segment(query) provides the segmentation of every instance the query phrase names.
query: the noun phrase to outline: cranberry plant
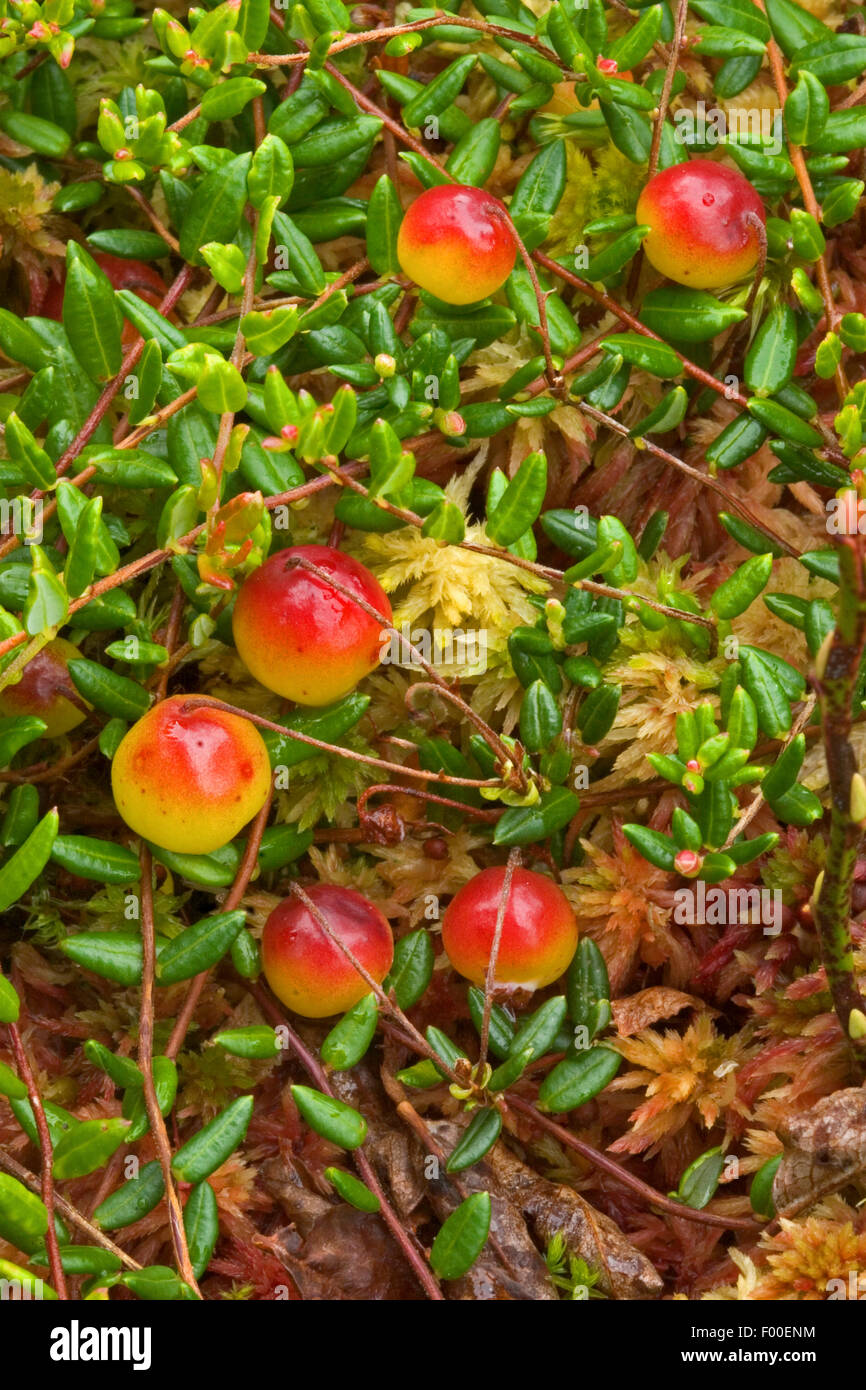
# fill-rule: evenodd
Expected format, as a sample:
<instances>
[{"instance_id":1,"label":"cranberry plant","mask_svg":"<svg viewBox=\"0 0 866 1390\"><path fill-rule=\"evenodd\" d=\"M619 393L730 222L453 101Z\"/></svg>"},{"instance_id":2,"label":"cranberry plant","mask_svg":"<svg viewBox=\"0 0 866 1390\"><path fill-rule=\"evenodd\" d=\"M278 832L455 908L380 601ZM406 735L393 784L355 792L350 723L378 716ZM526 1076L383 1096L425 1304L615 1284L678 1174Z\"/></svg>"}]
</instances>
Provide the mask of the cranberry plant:
<instances>
[{"instance_id":1,"label":"cranberry plant","mask_svg":"<svg viewBox=\"0 0 866 1390\"><path fill-rule=\"evenodd\" d=\"M602 1245L578 1248L557 1226L526 1240L535 1297L658 1297L666 1283L643 1253L650 1219L666 1279L732 1285L737 1273L707 1236L746 1241L762 1297L789 1296L768 1256L810 1240L814 1201L785 1206L777 1090L797 1110L861 1081L866 1052L862 910L866 680L866 302L862 296L866 35L862 6L842 0L482 0L425 8L233 0L172 12L122 0L0 0L0 911L0 1275L51 1297L301 1297L304 1279L271 1239L279 1201L249 1175L264 1156L299 1165L316 1198L376 1221L399 1250L416 1297L484 1296L480 1268L496 1283L517 1142L535 1181L568 1165L639 1271L628 1291L608 1270ZM435 1164L422 1213L407 1207L378 1140L390 1123ZM783 902L767 929L761 893Z\"/></svg>"}]
</instances>

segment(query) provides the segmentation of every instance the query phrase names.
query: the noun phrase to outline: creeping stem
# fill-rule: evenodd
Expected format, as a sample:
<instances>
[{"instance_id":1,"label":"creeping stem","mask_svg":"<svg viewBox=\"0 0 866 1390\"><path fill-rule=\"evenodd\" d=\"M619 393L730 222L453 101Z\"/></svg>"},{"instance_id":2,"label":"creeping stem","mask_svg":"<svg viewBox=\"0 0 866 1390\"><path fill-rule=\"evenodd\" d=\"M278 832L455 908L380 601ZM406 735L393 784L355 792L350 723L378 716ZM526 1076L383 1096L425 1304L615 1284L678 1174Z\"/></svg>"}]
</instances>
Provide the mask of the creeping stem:
<instances>
[{"instance_id":1,"label":"creeping stem","mask_svg":"<svg viewBox=\"0 0 866 1390\"><path fill-rule=\"evenodd\" d=\"M829 988L840 1024L861 1065L866 1064L866 1007L855 976L850 923L852 885L857 854L862 838L862 822L866 816L859 791L863 785L851 739L855 697L866 638L866 578L863 540L859 536L845 539L840 548L841 586L837 626L817 655L815 676L821 707L824 744L831 793L830 830L826 861L812 904Z\"/></svg>"}]
</instances>

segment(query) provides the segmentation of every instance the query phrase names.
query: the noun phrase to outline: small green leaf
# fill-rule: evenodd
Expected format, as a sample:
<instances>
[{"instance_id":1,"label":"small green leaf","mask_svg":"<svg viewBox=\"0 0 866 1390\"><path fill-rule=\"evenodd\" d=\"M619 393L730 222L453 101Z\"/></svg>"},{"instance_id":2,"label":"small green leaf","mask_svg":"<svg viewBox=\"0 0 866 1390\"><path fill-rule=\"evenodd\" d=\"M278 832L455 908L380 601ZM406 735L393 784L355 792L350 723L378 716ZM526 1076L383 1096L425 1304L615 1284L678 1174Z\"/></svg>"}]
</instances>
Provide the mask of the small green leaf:
<instances>
[{"instance_id":1,"label":"small green leaf","mask_svg":"<svg viewBox=\"0 0 866 1390\"><path fill-rule=\"evenodd\" d=\"M183 221L180 232L180 254L187 262L202 264L199 248L210 241L228 243L237 232L247 195L247 179L251 164L252 154L244 153L206 175L196 188Z\"/></svg>"},{"instance_id":2,"label":"small green leaf","mask_svg":"<svg viewBox=\"0 0 866 1390\"><path fill-rule=\"evenodd\" d=\"M47 863L58 832L59 820L57 809L52 809L40 821L24 842L0 869L0 912L4 912L20 899L39 876Z\"/></svg>"},{"instance_id":3,"label":"small green leaf","mask_svg":"<svg viewBox=\"0 0 866 1390\"><path fill-rule=\"evenodd\" d=\"M229 912L214 914L185 929L161 950L157 967L157 980L160 985L171 985L190 978L212 967L227 951L245 924L246 914L243 909Z\"/></svg>"},{"instance_id":4,"label":"small green leaf","mask_svg":"<svg viewBox=\"0 0 866 1390\"><path fill-rule=\"evenodd\" d=\"M238 412L247 402L247 386L241 374L233 364L213 355L208 355L198 380L198 394L200 402L206 409L218 414Z\"/></svg>"},{"instance_id":5,"label":"small green leaf","mask_svg":"<svg viewBox=\"0 0 866 1390\"><path fill-rule=\"evenodd\" d=\"M209 122L230 119L239 114L250 101L267 90L266 84L252 77L235 77L223 81L205 91L201 101L201 113Z\"/></svg>"},{"instance_id":6,"label":"small green leaf","mask_svg":"<svg viewBox=\"0 0 866 1390\"><path fill-rule=\"evenodd\" d=\"M20 999L13 985L4 975L0 974L0 1023L13 1023L18 1020L20 1013Z\"/></svg>"},{"instance_id":7,"label":"small green leaf","mask_svg":"<svg viewBox=\"0 0 866 1390\"><path fill-rule=\"evenodd\" d=\"M768 1160L758 1169L753 1178L750 1188L750 1203L754 1212L758 1215L770 1219L774 1217L776 1212L773 1196L773 1185L776 1174L782 1161L782 1155L780 1154Z\"/></svg>"},{"instance_id":8,"label":"small green leaf","mask_svg":"<svg viewBox=\"0 0 866 1390\"><path fill-rule=\"evenodd\" d=\"M378 1003L375 993L369 993L348 1011L330 1031L321 1044L321 1056L326 1065L337 1071L350 1069L359 1063L367 1051L375 1035L378 1019Z\"/></svg>"},{"instance_id":9,"label":"small green leaf","mask_svg":"<svg viewBox=\"0 0 866 1390\"><path fill-rule=\"evenodd\" d=\"M538 516L542 506L547 484L547 461L544 453L532 453L525 458L489 517L486 526L488 536L497 544L507 546L519 539Z\"/></svg>"},{"instance_id":10,"label":"small green leaf","mask_svg":"<svg viewBox=\"0 0 866 1390\"><path fill-rule=\"evenodd\" d=\"M760 327L745 359L745 380L750 389L760 396L767 396L781 389L792 378L798 345L796 323L793 312L787 304L776 304L770 310Z\"/></svg>"},{"instance_id":11,"label":"small green leaf","mask_svg":"<svg viewBox=\"0 0 866 1390\"><path fill-rule=\"evenodd\" d=\"M724 1155L719 1147L709 1150L691 1163L683 1174L676 1194L680 1200L693 1209L698 1210L704 1209L715 1193L724 1165Z\"/></svg>"},{"instance_id":12,"label":"small green leaf","mask_svg":"<svg viewBox=\"0 0 866 1390\"><path fill-rule=\"evenodd\" d=\"M520 730L521 740L529 753L537 753L547 748L560 732L562 727L562 716L554 696L543 680L539 679L531 683L525 693L521 704L520 719Z\"/></svg>"},{"instance_id":13,"label":"small green leaf","mask_svg":"<svg viewBox=\"0 0 866 1390\"><path fill-rule=\"evenodd\" d=\"M423 927L401 938L395 945L393 965L383 984L386 993L393 990L398 1006L405 1011L418 1002L425 992L431 980L434 966L434 950L430 935Z\"/></svg>"},{"instance_id":14,"label":"small green leaf","mask_svg":"<svg viewBox=\"0 0 866 1390\"><path fill-rule=\"evenodd\" d=\"M0 1238L28 1254L32 1254L39 1246L48 1228L48 1213L41 1199L14 1177L0 1171Z\"/></svg>"},{"instance_id":15,"label":"small green leaf","mask_svg":"<svg viewBox=\"0 0 866 1390\"><path fill-rule=\"evenodd\" d=\"M20 1289L20 1298L29 1301L49 1300L54 1301L58 1299L57 1292L34 1273L6 1259L0 1259L0 1280L12 1288Z\"/></svg>"},{"instance_id":16,"label":"small green leaf","mask_svg":"<svg viewBox=\"0 0 866 1390\"><path fill-rule=\"evenodd\" d=\"M823 83L811 72L805 69L799 72L796 85L786 100L784 110L784 120L789 139L796 145L813 145L825 128L830 111L829 97Z\"/></svg>"},{"instance_id":17,"label":"small green leaf","mask_svg":"<svg viewBox=\"0 0 866 1390\"><path fill-rule=\"evenodd\" d=\"M457 504L446 499L436 504L426 518L422 527L422 535L449 544L459 544L465 537L465 521L462 511Z\"/></svg>"},{"instance_id":18,"label":"small green leaf","mask_svg":"<svg viewBox=\"0 0 866 1390\"><path fill-rule=\"evenodd\" d=\"M609 1048L597 1044L573 1057L566 1057L546 1076L539 1091L538 1103L541 1109L555 1113L562 1113L578 1108L603 1090L616 1075L622 1062L621 1056Z\"/></svg>"},{"instance_id":19,"label":"small green leaf","mask_svg":"<svg viewBox=\"0 0 866 1390\"><path fill-rule=\"evenodd\" d=\"M105 841L88 836L58 835L54 841L51 852L51 859L76 876L108 884L128 884L140 879L140 868L137 855L125 847L110 841Z\"/></svg>"},{"instance_id":20,"label":"small green leaf","mask_svg":"<svg viewBox=\"0 0 866 1390\"><path fill-rule=\"evenodd\" d=\"M144 1269L125 1272L120 1281L141 1299L147 1301L171 1301L196 1297L189 1286L183 1282L173 1270L166 1266L155 1265Z\"/></svg>"},{"instance_id":21,"label":"small green leaf","mask_svg":"<svg viewBox=\"0 0 866 1390\"><path fill-rule=\"evenodd\" d=\"M393 183L388 175L383 174L378 179L369 198L366 227L367 256L374 271L380 276L392 275L399 272L400 268L397 252L397 239L403 215L402 207Z\"/></svg>"},{"instance_id":22,"label":"small green leaf","mask_svg":"<svg viewBox=\"0 0 866 1390\"><path fill-rule=\"evenodd\" d=\"M254 1101L252 1096L244 1096L235 1100L180 1148L174 1156L172 1163L172 1171L179 1180L195 1184L202 1182L222 1165L245 1136L252 1114Z\"/></svg>"},{"instance_id":23,"label":"small green leaf","mask_svg":"<svg viewBox=\"0 0 866 1390\"><path fill-rule=\"evenodd\" d=\"M567 1004L564 996L555 996L545 1002L526 1019L522 1023L514 1035L509 1048L509 1055L513 1056L531 1050L531 1058L543 1057L550 1050L566 1018Z\"/></svg>"},{"instance_id":24,"label":"small green leaf","mask_svg":"<svg viewBox=\"0 0 866 1390\"><path fill-rule=\"evenodd\" d=\"M143 1076L136 1064L129 1058L115 1053L94 1039L85 1042L83 1050L89 1062L103 1070L121 1088L140 1088L143 1084Z\"/></svg>"},{"instance_id":25,"label":"small green leaf","mask_svg":"<svg viewBox=\"0 0 866 1390\"><path fill-rule=\"evenodd\" d=\"M129 1137L131 1126L127 1119L116 1117L83 1121L76 1125L65 1134L54 1148L53 1172L56 1179L62 1180L84 1176L103 1166L113 1154Z\"/></svg>"},{"instance_id":26,"label":"small green leaf","mask_svg":"<svg viewBox=\"0 0 866 1390\"><path fill-rule=\"evenodd\" d=\"M254 1025L249 1027L224 1031L214 1035L212 1041L232 1055L248 1058L259 1059L273 1058L282 1051L280 1040L272 1027Z\"/></svg>"},{"instance_id":27,"label":"small green leaf","mask_svg":"<svg viewBox=\"0 0 866 1390\"><path fill-rule=\"evenodd\" d=\"M334 1167L329 1167L325 1170L325 1177L329 1180L340 1197L356 1209L366 1212L378 1212L381 1207L380 1199L362 1182L357 1178L341 1169Z\"/></svg>"},{"instance_id":28,"label":"small green leaf","mask_svg":"<svg viewBox=\"0 0 866 1390\"><path fill-rule=\"evenodd\" d=\"M141 1219L156 1207L164 1193L164 1181L159 1160L153 1160L142 1167L137 1177L126 1180L95 1209L93 1217L103 1230L121 1229Z\"/></svg>"},{"instance_id":29,"label":"small green leaf","mask_svg":"<svg viewBox=\"0 0 866 1390\"><path fill-rule=\"evenodd\" d=\"M94 380L106 381L119 371L122 358L121 334L123 318L108 276L75 240L67 242L66 281L63 302L63 324L77 360Z\"/></svg>"},{"instance_id":30,"label":"small green leaf","mask_svg":"<svg viewBox=\"0 0 866 1390\"><path fill-rule=\"evenodd\" d=\"M676 844L670 837L650 828L635 824L627 824L622 827L625 836L644 858L656 867L672 872L677 851Z\"/></svg>"},{"instance_id":31,"label":"small green leaf","mask_svg":"<svg viewBox=\"0 0 866 1390\"><path fill-rule=\"evenodd\" d=\"M619 706L622 690L619 684L602 684L590 692L581 705L577 721L583 742L588 745L595 746L603 740L613 725Z\"/></svg>"},{"instance_id":32,"label":"small green leaf","mask_svg":"<svg viewBox=\"0 0 866 1390\"><path fill-rule=\"evenodd\" d=\"M41 546L35 544L30 547L31 553L31 568L28 583L27 597L22 614L25 631L32 636L49 633L63 624L69 612L69 599L63 582L57 575Z\"/></svg>"},{"instance_id":33,"label":"small green leaf","mask_svg":"<svg viewBox=\"0 0 866 1390\"><path fill-rule=\"evenodd\" d=\"M624 361L647 371L656 376L669 378L676 377L681 372L681 362L676 352L666 344L636 333L625 333L606 337L600 345L607 352L621 355Z\"/></svg>"},{"instance_id":34,"label":"small green leaf","mask_svg":"<svg viewBox=\"0 0 866 1390\"><path fill-rule=\"evenodd\" d=\"M769 553L748 559L726 580L716 589L711 598L710 605L714 612L722 619L731 619L745 612L758 596L766 585L772 572L773 556Z\"/></svg>"},{"instance_id":35,"label":"small green leaf","mask_svg":"<svg viewBox=\"0 0 866 1390\"><path fill-rule=\"evenodd\" d=\"M310 1087L296 1085L291 1087L292 1095L302 1117L312 1130L343 1149L354 1150L363 1143L367 1133L367 1122L358 1111L338 1100Z\"/></svg>"},{"instance_id":36,"label":"small green leaf","mask_svg":"<svg viewBox=\"0 0 866 1390\"><path fill-rule=\"evenodd\" d=\"M445 1221L437 1234L430 1252L431 1266L438 1276L446 1280L456 1280L466 1274L480 1254L487 1240L491 1217L491 1198L488 1192L476 1192L467 1198Z\"/></svg>"},{"instance_id":37,"label":"small green leaf","mask_svg":"<svg viewBox=\"0 0 866 1390\"><path fill-rule=\"evenodd\" d=\"M643 418L630 432L631 437L640 438L650 434L664 434L674 429L684 420L689 401L688 394L684 387L678 386L671 389L648 415Z\"/></svg>"},{"instance_id":38,"label":"small green leaf","mask_svg":"<svg viewBox=\"0 0 866 1390\"><path fill-rule=\"evenodd\" d=\"M10 1067L0 1061L0 1094L10 1099L24 1099L27 1095L27 1087Z\"/></svg>"},{"instance_id":39,"label":"small green leaf","mask_svg":"<svg viewBox=\"0 0 866 1390\"><path fill-rule=\"evenodd\" d=\"M151 697L139 683L109 670L98 663L84 658L69 660L67 668L76 688L86 701L110 716L135 721L149 708Z\"/></svg>"},{"instance_id":40,"label":"small green leaf","mask_svg":"<svg viewBox=\"0 0 866 1390\"><path fill-rule=\"evenodd\" d=\"M571 820L579 808L579 797L564 787L556 787L542 794L535 806L510 808L498 821L494 835L494 843L507 846L528 844L551 836Z\"/></svg>"},{"instance_id":41,"label":"small green leaf","mask_svg":"<svg viewBox=\"0 0 866 1390\"><path fill-rule=\"evenodd\" d=\"M495 1106L478 1110L471 1120L446 1162L446 1172L461 1172L478 1162L488 1153L499 1137L502 1127L502 1117L500 1112Z\"/></svg>"},{"instance_id":42,"label":"small green leaf","mask_svg":"<svg viewBox=\"0 0 866 1390\"><path fill-rule=\"evenodd\" d=\"M570 1018L576 1027L585 1026L591 1039L609 1022L611 1014L609 1002L611 990L605 959L596 943L590 937L582 937L566 977L566 993Z\"/></svg>"},{"instance_id":43,"label":"small green leaf","mask_svg":"<svg viewBox=\"0 0 866 1390\"><path fill-rule=\"evenodd\" d=\"M501 1006L494 1004L490 1011L488 1041L490 1051L499 1058L506 1059L511 1055L511 1046L515 1031L515 1026L510 1016ZM473 1024L480 1035L483 1020L485 1001L484 992L472 985L468 992L468 1005Z\"/></svg>"},{"instance_id":44,"label":"small green leaf","mask_svg":"<svg viewBox=\"0 0 866 1390\"><path fill-rule=\"evenodd\" d=\"M60 949L72 960L85 969L124 986L133 986L141 983L143 963L141 938L139 934L120 932L88 932L69 936L59 943Z\"/></svg>"},{"instance_id":45,"label":"small green leaf","mask_svg":"<svg viewBox=\"0 0 866 1390\"><path fill-rule=\"evenodd\" d=\"M186 1204L183 1215L185 1231L192 1269L197 1279L205 1274L219 1235L219 1217L216 1195L208 1182L204 1181L193 1187Z\"/></svg>"}]
</instances>

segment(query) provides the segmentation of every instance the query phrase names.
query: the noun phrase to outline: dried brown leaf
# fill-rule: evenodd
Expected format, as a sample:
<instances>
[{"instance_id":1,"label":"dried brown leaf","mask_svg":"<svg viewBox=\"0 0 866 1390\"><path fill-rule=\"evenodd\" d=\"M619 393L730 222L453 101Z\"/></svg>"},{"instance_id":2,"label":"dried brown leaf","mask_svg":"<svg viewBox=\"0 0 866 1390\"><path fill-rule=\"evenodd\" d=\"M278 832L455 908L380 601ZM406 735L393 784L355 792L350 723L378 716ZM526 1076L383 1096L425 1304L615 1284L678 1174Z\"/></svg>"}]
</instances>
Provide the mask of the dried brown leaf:
<instances>
[{"instance_id":1,"label":"dried brown leaf","mask_svg":"<svg viewBox=\"0 0 866 1390\"><path fill-rule=\"evenodd\" d=\"M500 1142L487 1157L484 1164L503 1193L522 1210L540 1240L546 1244L561 1231L569 1253L581 1258L600 1275L598 1287L609 1296L617 1300L654 1299L662 1292L662 1281L652 1264L628 1239L611 1219L596 1209L571 1187L541 1178Z\"/></svg>"},{"instance_id":2,"label":"dried brown leaf","mask_svg":"<svg viewBox=\"0 0 866 1390\"><path fill-rule=\"evenodd\" d=\"M823 1098L810 1109L791 1116L778 1131L785 1146L785 1152L774 1182L773 1193L776 1210L787 1215L803 1209L844 1186L866 1169L866 1088L846 1088Z\"/></svg>"},{"instance_id":3,"label":"dried brown leaf","mask_svg":"<svg viewBox=\"0 0 866 1390\"><path fill-rule=\"evenodd\" d=\"M661 1020L671 1017L688 1007L705 1008L703 1001L694 996L675 989L663 986L654 986L613 1001L611 1005L614 1021L619 1035L625 1037L631 1036Z\"/></svg>"}]
</instances>

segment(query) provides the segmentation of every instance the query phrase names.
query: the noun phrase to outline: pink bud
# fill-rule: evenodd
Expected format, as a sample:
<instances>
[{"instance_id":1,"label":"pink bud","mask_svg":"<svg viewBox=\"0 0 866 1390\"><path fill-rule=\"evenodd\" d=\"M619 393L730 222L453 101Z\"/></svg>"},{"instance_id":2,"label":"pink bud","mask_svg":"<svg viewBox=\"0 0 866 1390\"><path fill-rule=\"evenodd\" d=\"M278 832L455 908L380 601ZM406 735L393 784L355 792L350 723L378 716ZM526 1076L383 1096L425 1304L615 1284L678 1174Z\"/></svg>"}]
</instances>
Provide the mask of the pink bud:
<instances>
[{"instance_id":1,"label":"pink bud","mask_svg":"<svg viewBox=\"0 0 866 1390\"><path fill-rule=\"evenodd\" d=\"M597 62L597 66L600 71L608 75L612 75L616 73L618 69L618 65L617 60L609 58L600 58Z\"/></svg>"},{"instance_id":2,"label":"pink bud","mask_svg":"<svg viewBox=\"0 0 866 1390\"><path fill-rule=\"evenodd\" d=\"M696 877L700 871L703 863L702 857L698 852L688 849L678 851L674 861L674 866L678 873L685 877Z\"/></svg>"}]
</instances>

